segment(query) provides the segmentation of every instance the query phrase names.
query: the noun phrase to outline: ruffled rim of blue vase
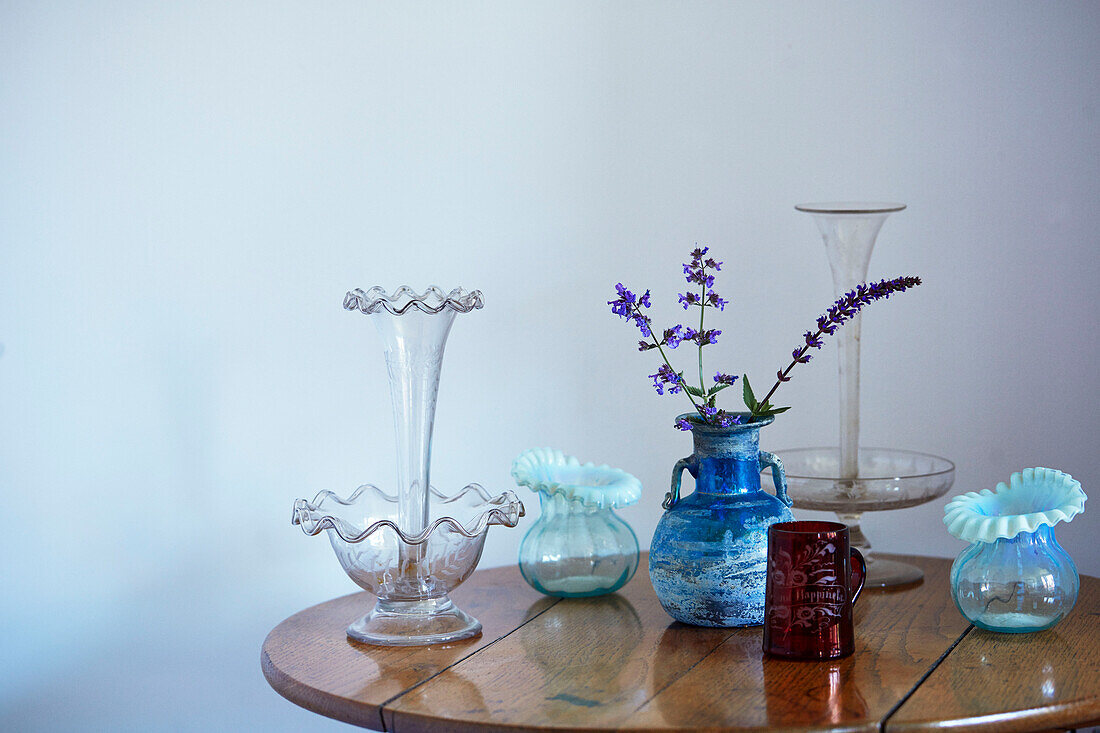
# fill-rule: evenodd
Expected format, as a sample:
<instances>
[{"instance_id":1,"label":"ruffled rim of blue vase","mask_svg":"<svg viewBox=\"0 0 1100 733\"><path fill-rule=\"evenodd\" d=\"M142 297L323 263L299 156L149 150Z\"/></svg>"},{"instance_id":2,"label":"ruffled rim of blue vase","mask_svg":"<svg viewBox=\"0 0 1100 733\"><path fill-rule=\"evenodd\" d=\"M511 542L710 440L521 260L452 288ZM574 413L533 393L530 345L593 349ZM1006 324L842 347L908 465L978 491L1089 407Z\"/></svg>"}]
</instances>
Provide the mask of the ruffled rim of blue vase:
<instances>
[{"instance_id":1,"label":"ruffled rim of blue vase","mask_svg":"<svg viewBox=\"0 0 1100 733\"><path fill-rule=\"evenodd\" d=\"M597 466L591 462L582 464L574 457L552 448L534 448L523 452L514 460L511 473L518 485L525 486L535 492L541 492L551 495L558 494L571 501L578 501L586 506L602 508L615 508L637 503L641 496L642 484L636 477L620 469L605 465Z\"/></svg>"},{"instance_id":2,"label":"ruffled rim of blue vase","mask_svg":"<svg viewBox=\"0 0 1100 733\"><path fill-rule=\"evenodd\" d=\"M1041 526L1053 526L1062 521L1068 522L1083 511L1087 497L1079 482L1070 475L1056 469L1035 467L1011 474L1008 484L1001 482L991 491L969 492L953 498L945 507L944 521L950 534L963 541L991 543L998 539L1012 538L1022 532L1034 532Z\"/></svg>"}]
</instances>

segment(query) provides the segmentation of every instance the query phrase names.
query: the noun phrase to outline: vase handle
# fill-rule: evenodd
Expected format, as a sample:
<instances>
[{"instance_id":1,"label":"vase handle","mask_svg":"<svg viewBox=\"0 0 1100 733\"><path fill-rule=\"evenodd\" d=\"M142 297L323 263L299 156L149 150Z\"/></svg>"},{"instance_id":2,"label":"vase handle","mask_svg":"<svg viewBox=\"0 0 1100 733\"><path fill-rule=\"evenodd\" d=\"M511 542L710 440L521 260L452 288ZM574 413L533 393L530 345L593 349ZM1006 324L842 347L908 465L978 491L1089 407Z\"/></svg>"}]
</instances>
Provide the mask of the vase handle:
<instances>
[{"instance_id":1,"label":"vase handle","mask_svg":"<svg viewBox=\"0 0 1100 733\"><path fill-rule=\"evenodd\" d=\"M691 456L678 460L673 469L672 475L670 492L666 493L662 506L666 511L671 508L680 501L680 493L682 474L685 469L695 477L695 472L691 469L692 459L692 455Z\"/></svg>"},{"instance_id":2,"label":"vase handle","mask_svg":"<svg viewBox=\"0 0 1100 733\"><path fill-rule=\"evenodd\" d=\"M850 547L850 555L851 579L848 586L858 575L858 581L854 590L850 588L851 598L851 603L854 605L862 590L866 579L867 567L866 562L861 552L856 547Z\"/></svg>"},{"instance_id":3,"label":"vase handle","mask_svg":"<svg viewBox=\"0 0 1100 733\"><path fill-rule=\"evenodd\" d=\"M759 453L759 462L761 471L770 466L773 480L776 490L776 496L786 507L791 507L793 503L788 494L787 489L787 483L784 469L781 460L773 453L761 450Z\"/></svg>"}]
</instances>

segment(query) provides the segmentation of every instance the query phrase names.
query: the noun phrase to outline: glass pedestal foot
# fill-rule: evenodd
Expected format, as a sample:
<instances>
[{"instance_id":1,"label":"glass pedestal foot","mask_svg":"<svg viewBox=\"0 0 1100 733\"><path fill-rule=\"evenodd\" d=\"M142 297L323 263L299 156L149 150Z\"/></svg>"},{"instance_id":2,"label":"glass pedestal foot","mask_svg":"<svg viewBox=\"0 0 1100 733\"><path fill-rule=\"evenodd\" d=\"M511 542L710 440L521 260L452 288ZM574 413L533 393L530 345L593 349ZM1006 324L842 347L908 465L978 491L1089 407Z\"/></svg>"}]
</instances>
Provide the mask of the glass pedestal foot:
<instances>
[{"instance_id":1,"label":"glass pedestal foot","mask_svg":"<svg viewBox=\"0 0 1100 733\"><path fill-rule=\"evenodd\" d=\"M923 572L919 567L896 561L875 557L867 562L867 577L864 588L873 589L908 585L920 582L923 578Z\"/></svg>"},{"instance_id":2,"label":"glass pedestal foot","mask_svg":"<svg viewBox=\"0 0 1100 733\"><path fill-rule=\"evenodd\" d=\"M347 629L348 638L370 644L388 646L403 646L426 645L456 641L480 635L482 628L480 622L454 605L448 597L412 602L378 601L370 613L350 625Z\"/></svg>"}]
</instances>

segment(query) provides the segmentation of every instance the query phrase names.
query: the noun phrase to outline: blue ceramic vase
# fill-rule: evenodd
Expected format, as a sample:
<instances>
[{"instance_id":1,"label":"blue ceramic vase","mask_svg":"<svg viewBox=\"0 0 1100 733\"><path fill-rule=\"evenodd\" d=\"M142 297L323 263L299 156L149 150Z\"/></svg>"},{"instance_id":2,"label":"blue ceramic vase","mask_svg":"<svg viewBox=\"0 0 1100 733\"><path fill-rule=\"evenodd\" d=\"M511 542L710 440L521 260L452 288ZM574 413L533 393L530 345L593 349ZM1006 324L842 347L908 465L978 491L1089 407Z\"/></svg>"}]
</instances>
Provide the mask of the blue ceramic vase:
<instances>
[{"instance_id":1,"label":"blue ceramic vase","mask_svg":"<svg viewBox=\"0 0 1100 733\"><path fill-rule=\"evenodd\" d=\"M759 449L759 430L774 421L773 416L749 421L749 414L740 414L745 424L719 427L702 424L693 415L681 415L693 423L694 454L677 462L673 470L671 489L664 502L665 512L657 526L650 549L649 569L653 587L664 610L679 622L701 626L737 627L763 624L768 529L773 523L793 520L782 464L774 454ZM778 496L767 494L761 489L760 472L770 465ZM695 492L680 499L680 485L684 468L696 479Z\"/></svg>"}]
</instances>

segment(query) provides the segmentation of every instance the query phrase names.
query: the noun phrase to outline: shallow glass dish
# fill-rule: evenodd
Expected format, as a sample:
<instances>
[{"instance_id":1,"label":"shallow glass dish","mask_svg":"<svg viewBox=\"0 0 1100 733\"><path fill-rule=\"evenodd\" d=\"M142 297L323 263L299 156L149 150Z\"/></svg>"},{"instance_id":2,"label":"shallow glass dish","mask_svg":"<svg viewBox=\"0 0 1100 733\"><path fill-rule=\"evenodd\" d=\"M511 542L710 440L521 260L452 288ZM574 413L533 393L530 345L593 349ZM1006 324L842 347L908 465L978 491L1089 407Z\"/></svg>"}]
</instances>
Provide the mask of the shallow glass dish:
<instances>
[{"instance_id":1,"label":"shallow glass dish","mask_svg":"<svg viewBox=\"0 0 1100 733\"><path fill-rule=\"evenodd\" d=\"M777 451L786 469L787 488L795 508L833 512L850 528L851 544L863 553L868 566L867 588L877 588L911 584L924 577L919 567L877 557L871 552L871 543L861 530L860 521L863 512L901 509L926 503L947 494L954 482L955 467L952 461L938 456L909 450L860 447L858 454L858 473L855 479L841 478L841 453L838 447L818 447Z\"/></svg>"}]
</instances>

